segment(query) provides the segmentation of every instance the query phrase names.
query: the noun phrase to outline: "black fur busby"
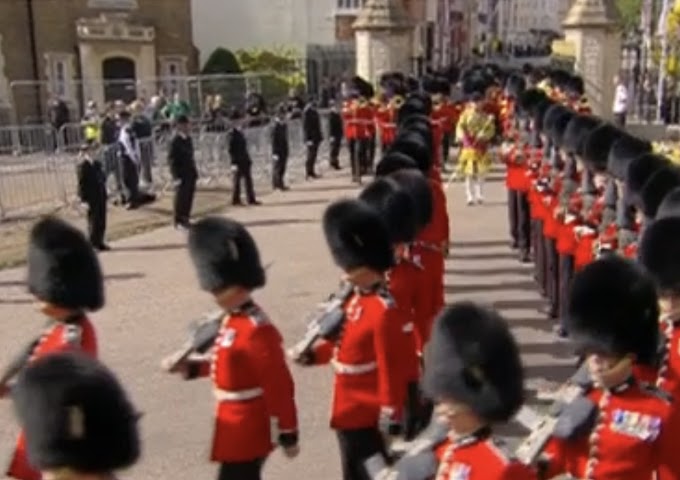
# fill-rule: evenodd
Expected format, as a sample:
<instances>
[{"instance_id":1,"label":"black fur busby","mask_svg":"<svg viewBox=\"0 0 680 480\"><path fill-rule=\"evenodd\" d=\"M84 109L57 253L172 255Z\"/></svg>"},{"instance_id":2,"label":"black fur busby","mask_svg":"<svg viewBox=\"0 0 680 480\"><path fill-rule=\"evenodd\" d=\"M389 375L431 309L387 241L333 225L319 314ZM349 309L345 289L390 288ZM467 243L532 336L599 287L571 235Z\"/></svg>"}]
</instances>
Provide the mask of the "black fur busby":
<instances>
[{"instance_id":1,"label":"black fur busby","mask_svg":"<svg viewBox=\"0 0 680 480\"><path fill-rule=\"evenodd\" d=\"M433 216L433 201L432 190L426 177L419 170L400 170L393 173L389 176L404 190L410 194L413 200L417 211L418 229L419 231L429 225Z\"/></svg>"},{"instance_id":2,"label":"black fur busby","mask_svg":"<svg viewBox=\"0 0 680 480\"><path fill-rule=\"evenodd\" d=\"M420 170L424 172L428 172L432 166L432 144L427 142L421 135L415 132L401 132L395 139L389 149L389 153L394 151L403 153L415 160Z\"/></svg>"},{"instance_id":3,"label":"black fur busby","mask_svg":"<svg viewBox=\"0 0 680 480\"><path fill-rule=\"evenodd\" d=\"M12 393L14 406L20 423L25 432L28 458L33 466L41 470L57 470L62 468L90 474L104 474L133 465L140 456L140 443L137 422L139 416L121 385L111 371L99 362L80 353L58 353L38 359L20 374Z\"/></svg>"},{"instance_id":4,"label":"black fur busby","mask_svg":"<svg viewBox=\"0 0 680 480\"><path fill-rule=\"evenodd\" d=\"M387 152L377 164L375 170L376 177L381 177L389 175L397 171L413 169L414 170L418 170L418 164L409 156L400 152L395 151L393 152Z\"/></svg>"},{"instance_id":5,"label":"black fur busby","mask_svg":"<svg viewBox=\"0 0 680 480\"><path fill-rule=\"evenodd\" d=\"M418 232L418 212L415 205L415 199L392 178L384 177L375 180L362 191L359 198L374 208L385 221L389 230L392 243L410 243L414 240Z\"/></svg>"},{"instance_id":6,"label":"black fur busby","mask_svg":"<svg viewBox=\"0 0 680 480\"><path fill-rule=\"evenodd\" d=\"M595 117L584 115L575 115L568 124L563 135L562 144L561 148L569 153L582 156L585 140L592 130L594 130L601 122Z\"/></svg>"},{"instance_id":7,"label":"black fur busby","mask_svg":"<svg viewBox=\"0 0 680 480\"><path fill-rule=\"evenodd\" d=\"M400 125L404 123L409 117L416 115L420 116L421 115L429 116L428 109L426 102L416 97L411 96L403 103L398 112L397 117L397 123Z\"/></svg>"},{"instance_id":8,"label":"black fur busby","mask_svg":"<svg viewBox=\"0 0 680 480\"><path fill-rule=\"evenodd\" d=\"M505 320L496 312L476 305L470 302L462 302L447 308L436 318L430 340L425 353L425 365L422 385L428 397L436 399L451 399L467 406L481 418L490 422L506 422L517 412L524 402L523 369L517 344Z\"/></svg>"},{"instance_id":9,"label":"black fur busby","mask_svg":"<svg viewBox=\"0 0 680 480\"><path fill-rule=\"evenodd\" d=\"M547 96L542 90L535 88L525 90L519 97L518 102L519 109L523 112L527 113L531 113L536 105L540 102L547 100Z\"/></svg>"},{"instance_id":10,"label":"black fur busby","mask_svg":"<svg viewBox=\"0 0 680 480\"><path fill-rule=\"evenodd\" d=\"M575 75L571 75L565 86L567 92L575 96L581 96L585 94L585 86L582 77Z\"/></svg>"},{"instance_id":11,"label":"black fur busby","mask_svg":"<svg viewBox=\"0 0 680 480\"><path fill-rule=\"evenodd\" d=\"M650 142L639 138L629 134L624 134L613 143L609 151L607 162L607 169L612 176L621 181L625 181L627 169L630 163L636 158L642 155L652 152L652 146Z\"/></svg>"},{"instance_id":12,"label":"black fur busby","mask_svg":"<svg viewBox=\"0 0 680 480\"><path fill-rule=\"evenodd\" d=\"M612 146L623 134L621 130L613 125L608 123L603 123L588 134L584 140L582 158L585 163L592 169L597 172L606 172L607 166L609 152Z\"/></svg>"},{"instance_id":13,"label":"black fur busby","mask_svg":"<svg viewBox=\"0 0 680 480\"><path fill-rule=\"evenodd\" d=\"M564 136L565 131L567 126L576 113L570 110L566 110L561 113L552 123L550 130L548 131L548 135L554 145L561 148L563 142Z\"/></svg>"},{"instance_id":14,"label":"black fur busby","mask_svg":"<svg viewBox=\"0 0 680 480\"><path fill-rule=\"evenodd\" d=\"M666 217L655 221L645 228L639 247L639 260L656 285L657 290L664 295L671 294L676 295L680 294L680 217Z\"/></svg>"},{"instance_id":15,"label":"black fur busby","mask_svg":"<svg viewBox=\"0 0 680 480\"><path fill-rule=\"evenodd\" d=\"M250 289L255 289L264 286L266 282L266 277L264 269L261 264L260 255L255 241L243 225L234 220L220 217L207 217L195 223L190 230L188 240L189 252L197 273L200 285L203 290L210 292L216 292L234 286L238 286Z\"/></svg>"},{"instance_id":16,"label":"black fur busby","mask_svg":"<svg viewBox=\"0 0 680 480\"><path fill-rule=\"evenodd\" d=\"M423 91L429 94L435 94L439 93L438 88L437 79L433 76L429 75L421 78L421 87Z\"/></svg>"},{"instance_id":17,"label":"black fur busby","mask_svg":"<svg viewBox=\"0 0 680 480\"><path fill-rule=\"evenodd\" d=\"M32 229L29 236L27 275L27 283L29 292L41 301L53 304L67 309L96 311L103 307L105 301L103 276L99 261L90 243L79 230L62 220L49 216L35 224Z\"/></svg>"},{"instance_id":18,"label":"black fur busby","mask_svg":"<svg viewBox=\"0 0 680 480\"><path fill-rule=\"evenodd\" d=\"M616 355L636 354L638 361L644 364L650 364L655 361L658 343L658 300L653 283L635 263L619 256L608 256L591 263L575 275L568 303L568 328L577 347L582 352L591 351Z\"/></svg>"},{"instance_id":19,"label":"black fur busby","mask_svg":"<svg viewBox=\"0 0 680 480\"><path fill-rule=\"evenodd\" d=\"M506 83L505 88L506 93L509 97L514 99L518 99L522 96L525 91L526 87L526 83L525 78L521 76L516 74L512 74L508 79Z\"/></svg>"},{"instance_id":20,"label":"black fur busby","mask_svg":"<svg viewBox=\"0 0 680 480\"><path fill-rule=\"evenodd\" d=\"M666 194L658 208L656 214L655 219L659 220L660 219L670 217L680 217L680 187L676 187L667 194Z\"/></svg>"},{"instance_id":21,"label":"black fur busby","mask_svg":"<svg viewBox=\"0 0 680 480\"><path fill-rule=\"evenodd\" d=\"M544 120L548 111L554 104L551 100L547 99L541 101L535 105L531 112L533 130L548 135L543 129L544 124Z\"/></svg>"},{"instance_id":22,"label":"black fur busby","mask_svg":"<svg viewBox=\"0 0 680 480\"><path fill-rule=\"evenodd\" d=\"M446 77L442 76L438 76L436 79L436 92L446 97L450 97L452 88L450 80Z\"/></svg>"},{"instance_id":23,"label":"black fur busby","mask_svg":"<svg viewBox=\"0 0 680 480\"><path fill-rule=\"evenodd\" d=\"M672 165L661 168L654 173L645 184L639 195L640 202L639 206L645 217L651 219L655 218L658 208L668 193L680 186L680 169Z\"/></svg>"},{"instance_id":24,"label":"black fur busby","mask_svg":"<svg viewBox=\"0 0 680 480\"><path fill-rule=\"evenodd\" d=\"M356 76L351 79L350 84L352 89L356 91L361 96L365 98L370 98L374 96L374 91L372 86L369 82L358 76Z\"/></svg>"},{"instance_id":25,"label":"black fur busby","mask_svg":"<svg viewBox=\"0 0 680 480\"><path fill-rule=\"evenodd\" d=\"M649 153L640 156L631 161L628 166L626 173L626 188L634 203L640 202L638 198L641 193L644 186L654 173L660 169L670 164L667 158L660 155Z\"/></svg>"},{"instance_id":26,"label":"black fur busby","mask_svg":"<svg viewBox=\"0 0 680 480\"><path fill-rule=\"evenodd\" d=\"M359 200L338 200L328 206L323 216L323 228L326 240L334 260L337 265L345 271L349 271L361 267L367 267L382 272L389 270L394 264L394 256L388 227L384 219L369 205Z\"/></svg>"},{"instance_id":27,"label":"black fur busby","mask_svg":"<svg viewBox=\"0 0 680 480\"><path fill-rule=\"evenodd\" d=\"M569 111L566 107L560 104L554 103L556 104L551 105L545 113L543 120L542 129L543 132L550 137L552 132L553 126L556 120L562 115Z\"/></svg>"}]
</instances>

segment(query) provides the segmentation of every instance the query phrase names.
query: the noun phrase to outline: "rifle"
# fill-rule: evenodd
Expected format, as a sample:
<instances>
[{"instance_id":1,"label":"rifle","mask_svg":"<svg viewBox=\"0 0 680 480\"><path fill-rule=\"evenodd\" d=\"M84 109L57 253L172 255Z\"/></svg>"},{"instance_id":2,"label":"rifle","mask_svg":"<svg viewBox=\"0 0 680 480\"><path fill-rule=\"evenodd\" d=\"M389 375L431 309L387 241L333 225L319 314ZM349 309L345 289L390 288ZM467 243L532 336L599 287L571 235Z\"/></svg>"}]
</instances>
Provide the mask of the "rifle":
<instances>
[{"instance_id":1,"label":"rifle","mask_svg":"<svg viewBox=\"0 0 680 480\"><path fill-rule=\"evenodd\" d=\"M429 426L418 437L404 445L401 453L393 452L399 459L391 466L387 465L385 459L381 454L377 454L365 461L364 465L371 480L421 480L431 478L437 471L437 460L434 454L434 449L447 438L449 427L444 423L433 419Z\"/></svg>"},{"instance_id":2,"label":"rifle","mask_svg":"<svg viewBox=\"0 0 680 480\"><path fill-rule=\"evenodd\" d=\"M12 379L27 365L35 349L39 342L39 338L36 338L28 344L26 348L18 355L5 367L0 376L0 390L4 390Z\"/></svg>"},{"instance_id":3,"label":"rifle","mask_svg":"<svg viewBox=\"0 0 680 480\"><path fill-rule=\"evenodd\" d=\"M174 370L177 366L191 355L195 353L206 353L212 346L219 333L222 321L225 315L225 311L219 310L205 315L202 320L195 322L190 328L190 334L188 339L179 350L164 358L162 365L163 369L170 371Z\"/></svg>"},{"instance_id":4,"label":"rifle","mask_svg":"<svg viewBox=\"0 0 680 480\"><path fill-rule=\"evenodd\" d=\"M321 304L317 313L313 313L311 319L308 324L304 337L291 348L288 353L293 360L299 360L310 354L314 344L318 339L333 340L337 337L340 332L345 321L345 313L343 308L345 304L354 291L354 287L351 283L346 283L341 286L339 291L331 295L327 301Z\"/></svg>"}]
</instances>

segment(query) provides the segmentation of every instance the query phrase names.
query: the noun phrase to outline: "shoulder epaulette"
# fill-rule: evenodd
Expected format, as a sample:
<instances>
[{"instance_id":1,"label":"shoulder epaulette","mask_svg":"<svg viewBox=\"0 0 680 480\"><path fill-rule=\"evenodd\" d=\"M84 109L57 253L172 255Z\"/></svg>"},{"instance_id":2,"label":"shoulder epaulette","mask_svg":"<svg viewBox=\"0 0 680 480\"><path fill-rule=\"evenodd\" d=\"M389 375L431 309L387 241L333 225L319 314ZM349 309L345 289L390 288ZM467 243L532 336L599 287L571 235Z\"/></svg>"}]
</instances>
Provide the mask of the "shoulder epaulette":
<instances>
[{"instance_id":1,"label":"shoulder epaulette","mask_svg":"<svg viewBox=\"0 0 680 480\"><path fill-rule=\"evenodd\" d=\"M253 323L258 326L270 323L270 319L260 307L256 304L252 304L244 312Z\"/></svg>"},{"instance_id":2,"label":"shoulder epaulette","mask_svg":"<svg viewBox=\"0 0 680 480\"><path fill-rule=\"evenodd\" d=\"M509 463L517 460L515 453L505 440L497 437L492 437L487 440L487 443L492 451L505 463Z\"/></svg>"},{"instance_id":3,"label":"shoulder epaulette","mask_svg":"<svg viewBox=\"0 0 680 480\"><path fill-rule=\"evenodd\" d=\"M73 323L69 323L64 325L63 336L63 340L64 344L80 348L81 344L82 334L82 328L77 324Z\"/></svg>"},{"instance_id":4,"label":"shoulder epaulette","mask_svg":"<svg viewBox=\"0 0 680 480\"><path fill-rule=\"evenodd\" d=\"M643 392L649 394L649 395L660 399L668 403L672 403L673 399L670 393L660 388L659 388L652 384L645 382L641 382L640 386Z\"/></svg>"}]
</instances>

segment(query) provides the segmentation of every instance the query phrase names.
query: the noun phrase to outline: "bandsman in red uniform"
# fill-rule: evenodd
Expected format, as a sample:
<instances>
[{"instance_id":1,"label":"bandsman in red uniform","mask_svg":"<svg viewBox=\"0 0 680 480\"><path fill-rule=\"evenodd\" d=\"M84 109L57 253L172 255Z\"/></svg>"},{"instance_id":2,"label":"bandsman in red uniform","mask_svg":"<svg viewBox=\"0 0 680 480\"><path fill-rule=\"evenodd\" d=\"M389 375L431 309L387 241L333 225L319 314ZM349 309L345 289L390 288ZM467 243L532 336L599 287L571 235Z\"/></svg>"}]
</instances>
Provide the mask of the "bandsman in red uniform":
<instances>
[{"instance_id":1,"label":"bandsman in red uniform","mask_svg":"<svg viewBox=\"0 0 680 480\"><path fill-rule=\"evenodd\" d=\"M343 122L344 132L344 136L347 142L350 155L350 163L353 180L358 180L360 145L358 134L358 121L356 113L356 108L359 92L353 91L348 99L344 101L341 114Z\"/></svg>"},{"instance_id":2,"label":"bandsman in red uniform","mask_svg":"<svg viewBox=\"0 0 680 480\"><path fill-rule=\"evenodd\" d=\"M431 85L432 105L432 112L431 119L435 133L435 145L441 137L441 142L433 153L438 156L440 151L442 156L434 161L443 168L443 167L449 160L451 141L451 136L454 131L454 122L457 122L450 98L451 92L451 88L448 79L444 78L434 78Z\"/></svg>"},{"instance_id":3,"label":"bandsman in red uniform","mask_svg":"<svg viewBox=\"0 0 680 480\"><path fill-rule=\"evenodd\" d=\"M34 341L16 361L17 371L53 353L67 351L78 351L97 358L98 348L95 330L87 315L102 308L104 304L104 283L100 264L90 243L81 232L62 220L54 218L47 218L37 223L30 232L28 256L28 290L38 303L38 308L49 320L49 324L39 338ZM41 474L27 456L25 434L21 432L6 475L21 480L41 480ZM0 396L4 397L10 393L9 385L0 385Z\"/></svg>"},{"instance_id":4,"label":"bandsman in red uniform","mask_svg":"<svg viewBox=\"0 0 680 480\"><path fill-rule=\"evenodd\" d=\"M640 261L655 283L659 298L660 315L659 320L660 328L665 344L656 377L654 381L657 387L665 390L675 399L680 397L680 201L680 189L675 189L675 198L669 198L659 211L663 216L659 218L646 229L640 244ZM675 480L680 478L680 459L676 452L668 452L673 463L663 467L659 473L659 480ZM676 404L671 418L676 429L680 429L680 411Z\"/></svg>"},{"instance_id":5,"label":"bandsman in red uniform","mask_svg":"<svg viewBox=\"0 0 680 480\"><path fill-rule=\"evenodd\" d=\"M447 308L436 320L430 345L425 357L424 390L436 400L435 414L450 428L449 439L437 447L435 453L439 464L436 474L430 478L445 479L492 480L530 480L536 478L532 470L515 459L509 447L494 435L493 427L510 421L524 401L523 370L518 347L504 319L499 314L465 301Z\"/></svg>"},{"instance_id":6,"label":"bandsman in red uniform","mask_svg":"<svg viewBox=\"0 0 680 480\"><path fill-rule=\"evenodd\" d=\"M592 115L592 109L588 100L585 94L585 89L583 79L577 75L572 75L566 85L566 91L571 108L578 114L587 115Z\"/></svg>"},{"instance_id":7,"label":"bandsman in red uniform","mask_svg":"<svg viewBox=\"0 0 680 480\"><path fill-rule=\"evenodd\" d=\"M28 455L43 479L74 480L90 479L99 480L115 478L115 471L134 466L140 455L140 441L137 423L140 415L130 402L124 389L111 371L96 360L81 353L55 353L38 359L22 372L13 391L13 400L19 421L25 433Z\"/></svg>"},{"instance_id":8,"label":"bandsman in red uniform","mask_svg":"<svg viewBox=\"0 0 680 480\"><path fill-rule=\"evenodd\" d=\"M340 448L343 480L365 480L364 461L377 454L386 455L385 435L399 435L404 387L403 354L400 347L403 343L403 321L386 284L386 273L394 266L395 260L388 229L384 221L374 209L359 200L340 200L330 205L323 215L323 227L326 240L335 262L345 273L347 281L355 286L355 292L344 304L346 319L338 342L319 341L311 354L297 361L304 365L332 364L335 372L334 390L330 425L337 433Z\"/></svg>"},{"instance_id":9,"label":"bandsman in red uniform","mask_svg":"<svg viewBox=\"0 0 680 480\"><path fill-rule=\"evenodd\" d=\"M209 358L189 359L177 366L176 371L184 374L185 378L210 377L216 402L214 431L210 459L220 464L218 479L230 479L259 480L264 462L275 446L280 446L287 457L292 458L298 454L298 430L294 386L282 345L282 338L278 330L252 298L252 291L265 286L265 274L255 242L244 226L232 220L219 217L207 217L193 225L189 233L189 251L202 289L212 294L216 302L224 312L224 317Z\"/></svg>"},{"instance_id":10,"label":"bandsman in red uniform","mask_svg":"<svg viewBox=\"0 0 680 480\"><path fill-rule=\"evenodd\" d=\"M612 480L617 479L646 480L653 477L660 467L667 464L667 442L674 442L677 435L670 420L673 408L667 393L652 386L641 384L634 376L634 364L651 364L656 361L659 337L657 296L653 284L634 263L616 256L610 256L593 262L575 276L569 303L569 329L578 350L584 357L592 382L584 386L583 395L563 408L554 434L545 451L543 478L552 478L561 474L591 480Z\"/></svg>"},{"instance_id":11,"label":"bandsman in red uniform","mask_svg":"<svg viewBox=\"0 0 680 480\"><path fill-rule=\"evenodd\" d=\"M375 136L375 119L374 110L371 100L374 95L373 87L367 82L359 77L355 77L353 83L358 95L353 107L354 120L356 128L356 138L358 143L357 156L358 165L357 178L367 174L372 170L372 159L371 155Z\"/></svg>"}]
</instances>

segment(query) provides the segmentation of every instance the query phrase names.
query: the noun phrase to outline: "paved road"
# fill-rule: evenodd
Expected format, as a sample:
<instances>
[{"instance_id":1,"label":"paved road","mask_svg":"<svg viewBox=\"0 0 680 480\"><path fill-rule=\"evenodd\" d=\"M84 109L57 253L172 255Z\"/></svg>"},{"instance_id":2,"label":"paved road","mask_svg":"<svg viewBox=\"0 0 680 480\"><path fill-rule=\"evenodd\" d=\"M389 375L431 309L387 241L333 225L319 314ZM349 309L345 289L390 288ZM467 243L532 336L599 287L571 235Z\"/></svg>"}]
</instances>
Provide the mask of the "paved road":
<instances>
[{"instance_id":1,"label":"paved road","mask_svg":"<svg viewBox=\"0 0 680 480\"><path fill-rule=\"evenodd\" d=\"M115 250L101 257L107 277L108 304L104 311L94 315L101 343L102 358L119 373L143 413L144 459L126 478L145 480L165 478L214 478L215 467L206 461L211 435L212 398L206 382L184 382L158 371L159 360L182 341L187 322L214 308L209 297L198 290L185 248L185 236L167 228L114 243ZM567 375L573 362L565 346L551 344L550 324L536 310L542 305L526 267L522 267L508 248L503 185L498 175L488 186L485 206L465 207L461 184L454 184L448 194L454 244L446 273L448 301L471 299L496 305L511 319L514 330L521 339L529 378L534 379ZM256 296L291 345L304 330L304 318L311 307L334 289L338 273L326 252L319 221L327 201L355 193L346 177L331 177L297 186L290 192L273 194L264 198L265 206L226 212L245 223L257 239L265 263L274 262L268 273L269 285ZM284 480L303 478L339 479L339 465L335 440L327 425L331 386L331 371L323 368L308 370L294 368L302 437L302 454L292 463L277 453L267 462L266 478ZM0 272L0 366L39 329L42 321L22 287L23 269ZM0 404L0 462L9 455L16 432L9 403ZM522 433L517 429L508 429L509 436Z\"/></svg>"}]
</instances>

